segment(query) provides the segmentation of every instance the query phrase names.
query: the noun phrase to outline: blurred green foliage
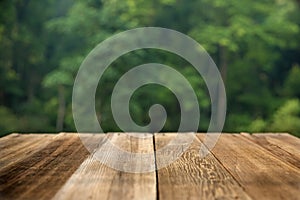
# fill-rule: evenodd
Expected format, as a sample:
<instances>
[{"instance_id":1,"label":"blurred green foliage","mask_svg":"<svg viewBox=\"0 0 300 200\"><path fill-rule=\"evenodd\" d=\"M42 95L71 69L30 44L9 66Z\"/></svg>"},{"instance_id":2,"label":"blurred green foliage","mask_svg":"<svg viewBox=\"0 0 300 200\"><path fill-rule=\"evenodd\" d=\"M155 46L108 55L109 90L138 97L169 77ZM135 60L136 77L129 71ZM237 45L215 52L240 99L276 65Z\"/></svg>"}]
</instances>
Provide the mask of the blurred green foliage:
<instances>
[{"instance_id":1,"label":"blurred green foliage","mask_svg":"<svg viewBox=\"0 0 300 200\"><path fill-rule=\"evenodd\" d=\"M300 103L298 99L291 99L293 100L289 100L286 102L275 112L271 121L270 128L271 130L275 130L279 132L287 131L288 132L294 133L298 136L300 136L299 132L298 132L300 128Z\"/></svg>"},{"instance_id":2,"label":"blurred green foliage","mask_svg":"<svg viewBox=\"0 0 300 200\"><path fill-rule=\"evenodd\" d=\"M228 105L227 117L224 131L229 132L247 131L252 132L270 131L275 132L289 132L300 136L300 30L300 6L297 0L264 0L258 1L242 0L200 0L196 1L176 0L120 0L45 0L41 1L25 0L1 0L0 7L0 135L12 132L36 132L75 131L72 115L72 85L81 62L94 47L109 36L132 28L146 26L156 26L174 29L191 36L201 44L213 58L220 70L226 86ZM110 95L118 79L127 71L133 67L144 63L155 62L171 66L184 75L195 90L201 108L201 120L198 131L206 131L210 117L210 101L204 81L188 62L173 54L159 50L148 49L129 53L116 60L105 73L100 81L96 97L96 108L101 125L105 131L119 131L113 119L110 104ZM172 92L161 86L154 85L142 87L135 92L131 100L130 109L133 118L137 124L149 124L148 109L154 104L159 103L165 106L168 113L168 118L163 131L176 131L180 120L180 111L178 102ZM166 79L172 79L172 77L160 77Z\"/></svg>"}]
</instances>

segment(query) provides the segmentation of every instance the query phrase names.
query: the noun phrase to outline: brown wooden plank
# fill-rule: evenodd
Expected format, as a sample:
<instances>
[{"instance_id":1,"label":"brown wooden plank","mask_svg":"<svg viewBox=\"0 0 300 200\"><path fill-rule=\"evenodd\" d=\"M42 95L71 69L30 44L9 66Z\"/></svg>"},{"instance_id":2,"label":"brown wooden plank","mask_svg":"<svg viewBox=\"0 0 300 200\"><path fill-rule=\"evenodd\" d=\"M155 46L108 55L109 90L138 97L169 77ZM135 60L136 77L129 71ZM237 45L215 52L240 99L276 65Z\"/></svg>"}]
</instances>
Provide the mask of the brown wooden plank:
<instances>
[{"instance_id":1,"label":"brown wooden plank","mask_svg":"<svg viewBox=\"0 0 300 200\"><path fill-rule=\"evenodd\" d=\"M222 134L212 152L222 164L234 177L242 186L245 190L253 199L299 199L300 183L300 173L299 169L294 168L282 161L276 156L276 157L271 153L262 147L238 134ZM202 141L205 136L202 135L197 135Z\"/></svg>"},{"instance_id":2,"label":"brown wooden plank","mask_svg":"<svg viewBox=\"0 0 300 200\"><path fill-rule=\"evenodd\" d=\"M88 152L82 144L77 134L60 134L58 135L54 135L53 139L49 142L49 138L45 137L45 141L40 141L41 144L46 143L48 144L42 148L35 146L27 146L26 148L34 152L34 153L29 156L24 156L24 159L19 160L8 167L5 167L0 170L0 195L2 199L49 199L54 195L73 173L88 155ZM19 137L26 137L24 134Z\"/></svg>"},{"instance_id":3,"label":"brown wooden plank","mask_svg":"<svg viewBox=\"0 0 300 200\"><path fill-rule=\"evenodd\" d=\"M55 136L54 134L11 134L0 139L0 171L4 169L4 168L8 168L15 163L25 158L25 157L29 157L37 151L44 147L52 141Z\"/></svg>"},{"instance_id":4,"label":"brown wooden plank","mask_svg":"<svg viewBox=\"0 0 300 200\"><path fill-rule=\"evenodd\" d=\"M274 134L268 133L262 133L258 134L242 134L243 136L261 146L270 152L281 160L298 168L300 168L300 140L297 138L289 134L283 133L279 134L279 133Z\"/></svg>"},{"instance_id":5,"label":"brown wooden plank","mask_svg":"<svg viewBox=\"0 0 300 200\"><path fill-rule=\"evenodd\" d=\"M92 155L86 159L79 168L68 181L55 196L54 199L120 199L124 200L129 199L147 199L152 200L156 199L156 179L155 172L143 173L130 173L116 170L105 165L100 162ZM123 159L122 155L117 155L114 149L109 147L104 143L97 149L94 155L98 153L102 154L109 161L116 164L119 168L131 166L132 167L138 167L142 164L151 165L151 161L154 166L153 139L151 134L149 138L138 140L123 134L109 134L109 140L113 142L116 146L129 152L142 153L152 152L153 154L152 160L148 162L141 162L131 163Z\"/></svg>"},{"instance_id":6,"label":"brown wooden plank","mask_svg":"<svg viewBox=\"0 0 300 200\"><path fill-rule=\"evenodd\" d=\"M250 199L250 198L233 178L211 153L202 159L199 154L201 142L198 140L194 140L194 141L187 151L183 153L181 157L173 163L165 167L158 170L158 183L159 199L169 200L184 199ZM156 149L160 149L176 135L172 134L155 134L155 145ZM175 156L180 155L182 149L180 145L174 145L173 150L170 154L156 154L157 160L168 160L168 156Z\"/></svg>"}]
</instances>

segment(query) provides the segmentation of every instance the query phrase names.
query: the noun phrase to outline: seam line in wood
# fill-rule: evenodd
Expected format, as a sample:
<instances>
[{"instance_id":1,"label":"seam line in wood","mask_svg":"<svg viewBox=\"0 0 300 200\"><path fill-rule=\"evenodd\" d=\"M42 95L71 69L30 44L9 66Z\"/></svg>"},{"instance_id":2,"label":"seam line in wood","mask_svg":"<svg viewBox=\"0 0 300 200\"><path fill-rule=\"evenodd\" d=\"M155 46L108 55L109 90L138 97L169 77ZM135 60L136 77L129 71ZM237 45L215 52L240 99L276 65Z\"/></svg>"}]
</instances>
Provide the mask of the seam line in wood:
<instances>
[{"instance_id":1,"label":"seam line in wood","mask_svg":"<svg viewBox=\"0 0 300 200\"><path fill-rule=\"evenodd\" d=\"M236 183L240 186L243 191L249 195L246 191L245 189L240 183L234 176L224 165L217 157L213 152L214 151L211 151L213 148L210 150L209 151L212 155L217 161L230 175ZM196 133L195 137L198 142L203 145L207 148L208 148L205 144L205 143L200 140L197 136L197 135ZM249 197L252 199L250 196Z\"/></svg>"}]
</instances>

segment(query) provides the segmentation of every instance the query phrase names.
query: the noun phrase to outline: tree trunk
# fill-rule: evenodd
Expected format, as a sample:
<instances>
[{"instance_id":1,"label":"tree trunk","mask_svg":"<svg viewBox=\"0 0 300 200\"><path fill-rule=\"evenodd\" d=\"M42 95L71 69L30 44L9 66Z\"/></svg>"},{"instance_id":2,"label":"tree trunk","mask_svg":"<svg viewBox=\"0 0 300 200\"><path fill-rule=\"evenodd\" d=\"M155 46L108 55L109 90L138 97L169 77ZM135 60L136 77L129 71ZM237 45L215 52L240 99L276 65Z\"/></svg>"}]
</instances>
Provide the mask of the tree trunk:
<instances>
[{"instance_id":1,"label":"tree trunk","mask_svg":"<svg viewBox=\"0 0 300 200\"><path fill-rule=\"evenodd\" d=\"M222 46L220 46L219 49L219 59L220 65L219 67L220 71L224 84L226 83L227 75L228 62L227 61L227 51L226 47Z\"/></svg>"},{"instance_id":2,"label":"tree trunk","mask_svg":"<svg viewBox=\"0 0 300 200\"><path fill-rule=\"evenodd\" d=\"M219 68L224 85L225 89L226 89L227 69L228 65L227 59L227 55L228 56L226 47L222 46L220 46L219 49ZM224 120L223 119L222 110L226 108L226 97L221 98L223 93L224 92L220 89L222 88L218 88L218 112L217 110L218 127L222 127L221 126L220 122ZM225 92L226 95L226 90Z\"/></svg>"},{"instance_id":3,"label":"tree trunk","mask_svg":"<svg viewBox=\"0 0 300 200\"><path fill-rule=\"evenodd\" d=\"M65 92L63 84L62 86L61 84L58 88L58 109L56 125L56 131L58 131L58 132L63 130L63 126L64 122L66 103L65 102Z\"/></svg>"}]
</instances>

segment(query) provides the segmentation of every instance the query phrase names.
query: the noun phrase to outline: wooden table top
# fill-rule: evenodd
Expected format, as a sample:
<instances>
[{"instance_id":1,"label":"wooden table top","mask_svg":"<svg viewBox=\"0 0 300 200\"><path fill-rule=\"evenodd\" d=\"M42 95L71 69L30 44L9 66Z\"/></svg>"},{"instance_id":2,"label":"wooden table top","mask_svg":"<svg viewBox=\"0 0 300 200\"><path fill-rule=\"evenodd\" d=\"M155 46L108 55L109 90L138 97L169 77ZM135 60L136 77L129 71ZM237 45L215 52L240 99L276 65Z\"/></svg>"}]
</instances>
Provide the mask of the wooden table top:
<instances>
[{"instance_id":1,"label":"wooden table top","mask_svg":"<svg viewBox=\"0 0 300 200\"><path fill-rule=\"evenodd\" d=\"M151 200L196 199L300 199L300 139L288 134L222 134L210 154L201 158L199 151L206 134L196 134L195 139L186 151L174 162L155 171L144 173L132 173L116 170L100 162L86 149L78 135L74 133L62 133L58 134L13 134L0 138L0 199L93 199L147 199ZM110 138L121 148L129 152L138 153L152 152L154 163L158 156L153 152L163 147L173 138L175 134L155 134L143 139L133 139L124 133L112 133L110 134L89 134L85 135L89 142L98 148L105 143L104 139ZM104 155L108 161L121 163L122 158L108 150L100 152ZM137 168L142 163L138 161L129 163L124 161L124 165L132 165ZM99 144L100 139L104 141Z\"/></svg>"}]
</instances>

